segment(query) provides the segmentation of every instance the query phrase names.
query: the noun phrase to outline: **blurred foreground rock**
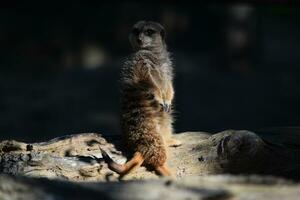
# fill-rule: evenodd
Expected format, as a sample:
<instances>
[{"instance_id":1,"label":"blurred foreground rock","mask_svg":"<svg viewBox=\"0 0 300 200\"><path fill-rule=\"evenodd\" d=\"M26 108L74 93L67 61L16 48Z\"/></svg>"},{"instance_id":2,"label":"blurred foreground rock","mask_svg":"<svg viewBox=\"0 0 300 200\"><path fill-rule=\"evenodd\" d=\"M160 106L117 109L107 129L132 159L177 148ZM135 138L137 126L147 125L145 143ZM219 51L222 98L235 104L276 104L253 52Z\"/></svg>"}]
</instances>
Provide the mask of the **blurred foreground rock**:
<instances>
[{"instance_id":1,"label":"blurred foreground rock","mask_svg":"<svg viewBox=\"0 0 300 200\"><path fill-rule=\"evenodd\" d=\"M127 151L123 149L120 140L120 136L103 137L99 134L91 133L73 135L57 138L46 142L29 144L12 140L0 142L0 173L14 175L16 176L0 175L0 196L4 199L59 199L95 199L99 198L112 199L226 199L234 197L241 199L280 199L287 198L292 199L300 196L300 189L298 185L276 178L270 178L263 176L249 176L249 174L273 175L299 180L299 146L295 145L295 141L282 143L263 139L253 132L229 130L212 135L202 132L184 132L174 136L183 142L182 146L174 148L169 148L169 164L173 171L174 180L158 179L157 175L143 167L126 176L122 180L136 180L117 183L118 175L108 169L102 158L99 146L108 152L115 161L120 163L125 162L128 155ZM245 174L241 176L208 176L215 174ZM41 177L60 180L37 179Z\"/></svg>"},{"instance_id":2,"label":"blurred foreground rock","mask_svg":"<svg viewBox=\"0 0 300 200\"><path fill-rule=\"evenodd\" d=\"M42 199L49 200L58 199L73 200L86 199L84 200L101 199L113 200L114 199L127 200L142 199L140 200L153 199L170 199L174 200L185 199L193 200L191 199L204 200L210 199L217 200L233 199L248 200L252 199L259 200L279 200L283 199L298 200L300 193L300 185L295 184L288 181L272 177L244 176L237 176L219 175L185 178L175 181L163 179L155 180L142 180L115 182L94 182L84 183L44 179L38 178L21 177L17 176L0 175L0 198L4 200L11 200L15 199L22 200L38 200Z\"/></svg>"}]
</instances>

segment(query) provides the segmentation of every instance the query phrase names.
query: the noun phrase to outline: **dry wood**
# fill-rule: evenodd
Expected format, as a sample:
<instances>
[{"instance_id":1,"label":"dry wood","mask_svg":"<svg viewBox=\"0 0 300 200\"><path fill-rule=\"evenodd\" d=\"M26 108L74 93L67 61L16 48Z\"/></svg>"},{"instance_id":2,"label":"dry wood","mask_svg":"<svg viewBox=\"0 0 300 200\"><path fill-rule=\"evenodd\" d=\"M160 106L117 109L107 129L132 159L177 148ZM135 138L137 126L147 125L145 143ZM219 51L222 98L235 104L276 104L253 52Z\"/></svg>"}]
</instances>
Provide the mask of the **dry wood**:
<instances>
[{"instance_id":1,"label":"dry wood","mask_svg":"<svg viewBox=\"0 0 300 200\"><path fill-rule=\"evenodd\" d=\"M254 133L247 131L242 131L228 130L213 135L201 132L187 132L175 135L176 139L181 140L184 144L178 148L169 148L169 164L177 178L202 175L227 173L240 174L268 174L289 177L299 180L299 151L296 145L290 146L264 140ZM8 141L2 141L0 144L0 172L16 175L21 175L39 177L58 178L75 181L98 181L117 180L118 175L109 170L104 162L103 162L99 146L106 151L116 161L121 163L126 161L126 151L120 152L120 139L117 137L111 138L93 133L86 133L56 138L47 142L29 144L12 140ZM126 180L135 179L141 179L158 178L158 176L143 167L123 178Z\"/></svg>"}]
</instances>

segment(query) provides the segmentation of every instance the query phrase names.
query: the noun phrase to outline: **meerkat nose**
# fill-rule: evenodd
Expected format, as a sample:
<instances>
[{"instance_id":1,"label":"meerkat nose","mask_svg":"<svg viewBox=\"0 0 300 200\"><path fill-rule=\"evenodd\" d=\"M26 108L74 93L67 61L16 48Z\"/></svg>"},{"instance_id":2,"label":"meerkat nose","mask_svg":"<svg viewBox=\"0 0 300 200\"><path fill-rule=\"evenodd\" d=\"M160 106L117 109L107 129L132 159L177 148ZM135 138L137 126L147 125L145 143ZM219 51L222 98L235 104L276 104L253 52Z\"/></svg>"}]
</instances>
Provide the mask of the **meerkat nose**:
<instances>
[{"instance_id":1,"label":"meerkat nose","mask_svg":"<svg viewBox=\"0 0 300 200\"><path fill-rule=\"evenodd\" d=\"M138 37L137 42L140 46L142 44L142 40L139 38Z\"/></svg>"}]
</instances>

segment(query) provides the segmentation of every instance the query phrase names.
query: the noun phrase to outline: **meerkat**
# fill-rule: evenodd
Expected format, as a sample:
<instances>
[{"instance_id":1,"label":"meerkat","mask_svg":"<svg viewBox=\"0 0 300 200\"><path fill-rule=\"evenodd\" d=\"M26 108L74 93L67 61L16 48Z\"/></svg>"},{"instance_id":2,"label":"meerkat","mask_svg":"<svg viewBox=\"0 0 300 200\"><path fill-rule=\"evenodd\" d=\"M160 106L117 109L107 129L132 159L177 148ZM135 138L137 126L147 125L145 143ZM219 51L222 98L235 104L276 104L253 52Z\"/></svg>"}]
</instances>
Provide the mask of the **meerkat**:
<instances>
[{"instance_id":1,"label":"meerkat","mask_svg":"<svg viewBox=\"0 0 300 200\"><path fill-rule=\"evenodd\" d=\"M169 176L172 174L166 164L167 156L167 146L180 146L181 142L172 138L173 128L172 104L174 96L173 81L173 69L170 57L165 41L165 31L162 25L158 23L150 21L139 21L133 27L129 36L129 40L134 52L125 62L121 71L121 126L122 132L126 146L134 152L133 158L126 163L122 165L115 163L102 149L102 154L110 169L122 175L125 175L144 164L144 165L153 167L158 174L164 176Z\"/></svg>"}]
</instances>

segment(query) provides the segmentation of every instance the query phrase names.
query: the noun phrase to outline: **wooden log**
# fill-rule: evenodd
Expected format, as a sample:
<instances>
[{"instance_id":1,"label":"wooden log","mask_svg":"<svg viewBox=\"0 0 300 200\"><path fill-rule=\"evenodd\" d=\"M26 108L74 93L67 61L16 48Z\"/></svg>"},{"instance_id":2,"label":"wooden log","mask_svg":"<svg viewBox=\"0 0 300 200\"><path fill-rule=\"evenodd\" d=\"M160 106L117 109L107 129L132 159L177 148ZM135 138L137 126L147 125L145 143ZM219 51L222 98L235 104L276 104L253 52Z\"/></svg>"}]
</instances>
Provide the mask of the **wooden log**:
<instances>
[{"instance_id":1,"label":"wooden log","mask_svg":"<svg viewBox=\"0 0 300 200\"><path fill-rule=\"evenodd\" d=\"M220 174L224 173L241 174L260 174L275 175L298 179L300 178L300 167L299 148L296 146L290 146L278 143L271 142L260 137L255 133L248 131L227 130L216 134L212 134L201 132L188 132L176 134L175 137L183 142L182 146L175 148L169 148L169 163L174 175L178 178L211 174ZM109 180L113 181L118 180L118 175L108 169L106 164L103 162L99 146L106 151L117 162L122 163L126 161L127 155L126 149L121 152L120 138L116 137L112 138L93 133L86 133L56 138L47 142L29 144L12 140L0 142L0 172L9 174L39 177L57 178L75 181L105 181ZM158 178L158 176L142 167L136 171L124 177L124 180Z\"/></svg>"}]
</instances>

